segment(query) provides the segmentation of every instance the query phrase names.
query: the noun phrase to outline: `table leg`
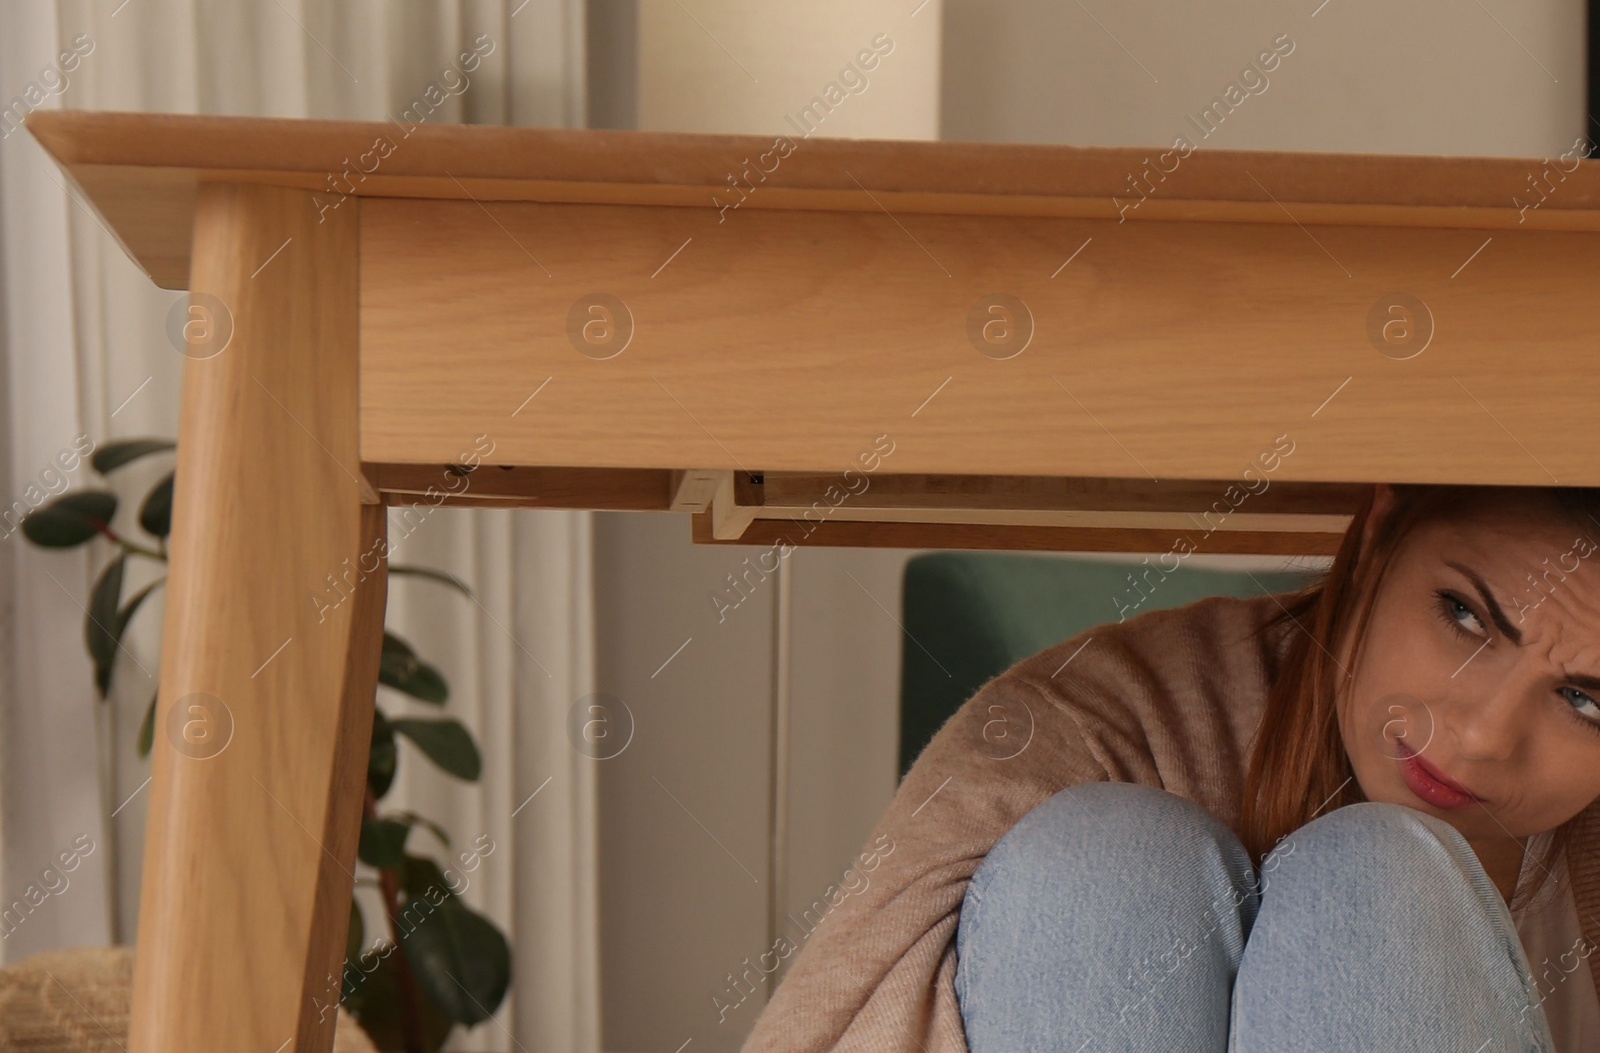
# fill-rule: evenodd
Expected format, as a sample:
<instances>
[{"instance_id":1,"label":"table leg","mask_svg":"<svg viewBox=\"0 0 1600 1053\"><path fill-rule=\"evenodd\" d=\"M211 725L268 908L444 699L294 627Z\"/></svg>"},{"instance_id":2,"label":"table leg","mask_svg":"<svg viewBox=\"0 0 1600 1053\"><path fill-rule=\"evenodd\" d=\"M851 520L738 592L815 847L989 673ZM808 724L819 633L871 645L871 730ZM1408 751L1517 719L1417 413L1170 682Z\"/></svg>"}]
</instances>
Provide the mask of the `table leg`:
<instances>
[{"instance_id":1,"label":"table leg","mask_svg":"<svg viewBox=\"0 0 1600 1053\"><path fill-rule=\"evenodd\" d=\"M361 478L358 444L357 209L318 212L308 191L214 183L201 187L196 216L173 528L130 1034L132 1053L324 1053L331 1049L369 745L386 591L384 510Z\"/></svg>"}]
</instances>

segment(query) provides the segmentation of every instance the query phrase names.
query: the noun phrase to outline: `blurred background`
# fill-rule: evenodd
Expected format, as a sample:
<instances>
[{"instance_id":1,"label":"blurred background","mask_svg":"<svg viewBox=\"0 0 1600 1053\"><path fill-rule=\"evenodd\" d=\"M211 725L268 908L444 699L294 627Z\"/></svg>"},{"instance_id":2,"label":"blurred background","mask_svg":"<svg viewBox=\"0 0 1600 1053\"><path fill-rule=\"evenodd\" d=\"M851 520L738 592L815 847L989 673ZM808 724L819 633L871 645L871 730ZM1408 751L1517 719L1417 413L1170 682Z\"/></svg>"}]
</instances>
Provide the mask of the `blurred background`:
<instances>
[{"instance_id":1,"label":"blurred background","mask_svg":"<svg viewBox=\"0 0 1600 1053\"><path fill-rule=\"evenodd\" d=\"M1586 5L1575 0L1539 4L1228 0L1220 4L1036 0L636 0L33 0L0 6L0 155L0 493L13 509L75 442L176 435L181 365L165 329L177 295L152 286L17 121L33 109L58 108L389 120L435 98L429 121L704 132L1170 147L1181 134L1202 148L1555 157L1598 130L1588 112ZM493 844L462 896L504 931L515 953L513 983L493 1022L453 1033L456 1050L735 1051L771 987L738 1001L730 982L852 862L899 780L903 683L916 629L960 600L936 591L906 604L907 550L801 549L720 619L715 601L757 548L691 545L687 516L601 512L444 510L405 530L391 525L394 561L452 573L474 591L471 601L422 578L394 578L387 622L449 681L447 712L473 733L483 761L475 782L445 775L402 740L398 782L384 803L436 819L456 845ZM103 702L84 648L84 619L110 542L57 552L30 545L7 523L0 571L0 906L15 902L57 855L85 836L93 846L64 887L4 932L0 962L60 948L135 941L148 767L137 743L159 662L160 591L130 623ZM599 703L630 734L616 752L584 752L571 737L573 708ZM130 536L142 497L172 466L158 453L119 469L114 482ZM1199 554L1186 567L1260 576L1319 564ZM1213 103L1259 54L1276 47L1282 61L1219 119ZM1118 618L1112 594L1102 587L1056 597L1085 625ZM386 687L379 700L392 717L437 711ZM160 567L129 564L128 593L154 579ZM1031 555L1019 559L1138 564L1138 559ZM882 56L872 71L842 72L873 46ZM814 107L834 81L851 89L834 106ZM101 485L86 465L67 475L72 488ZM446 853L419 828L411 850Z\"/></svg>"}]
</instances>

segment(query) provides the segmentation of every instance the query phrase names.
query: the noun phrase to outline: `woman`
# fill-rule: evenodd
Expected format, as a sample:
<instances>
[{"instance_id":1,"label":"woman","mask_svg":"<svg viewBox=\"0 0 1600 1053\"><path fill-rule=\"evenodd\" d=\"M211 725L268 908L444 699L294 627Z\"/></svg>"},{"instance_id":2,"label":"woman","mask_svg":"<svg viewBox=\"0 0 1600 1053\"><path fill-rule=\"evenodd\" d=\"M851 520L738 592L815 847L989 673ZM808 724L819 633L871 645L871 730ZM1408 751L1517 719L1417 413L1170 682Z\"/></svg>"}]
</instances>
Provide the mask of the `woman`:
<instances>
[{"instance_id":1,"label":"woman","mask_svg":"<svg viewBox=\"0 0 1600 1053\"><path fill-rule=\"evenodd\" d=\"M744 1046L744 1051L1093 1051L1441 1050L1570 1053L1600 1049L1600 965L1587 961L1600 935L1600 653L1600 493L1591 490L1377 485L1358 511L1325 579L1300 593L1246 600L1216 598L1102 627L1022 661L987 684L945 725L912 767L876 829L872 880L817 923Z\"/></svg>"}]
</instances>

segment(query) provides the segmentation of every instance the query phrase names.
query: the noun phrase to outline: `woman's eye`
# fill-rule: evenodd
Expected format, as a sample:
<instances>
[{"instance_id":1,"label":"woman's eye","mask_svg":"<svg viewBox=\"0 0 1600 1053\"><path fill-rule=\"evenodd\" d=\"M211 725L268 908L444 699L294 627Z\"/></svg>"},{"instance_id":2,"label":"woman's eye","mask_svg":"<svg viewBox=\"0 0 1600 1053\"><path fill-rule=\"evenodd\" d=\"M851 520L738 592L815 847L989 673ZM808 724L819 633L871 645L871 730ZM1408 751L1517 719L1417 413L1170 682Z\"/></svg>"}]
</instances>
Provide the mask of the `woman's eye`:
<instances>
[{"instance_id":1,"label":"woman's eye","mask_svg":"<svg viewBox=\"0 0 1600 1053\"><path fill-rule=\"evenodd\" d=\"M1485 632L1486 628L1469 607L1456 596L1446 591L1441 590L1437 594L1439 604L1438 608L1442 618L1449 626L1463 635L1479 637Z\"/></svg>"},{"instance_id":2,"label":"woman's eye","mask_svg":"<svg viewBox=\"0 0 1600 1053\"><path fill-rule=\"evenodd\" d=\"M1474 613L1460 601L1453 601L1457 619L1460 620L1462 616L1470 620L1476 631L1484 629Z\"/></svg>"},{"instance_id":3,"label":"woman's eye","mask_svg":"<svg viewBox=\"0 0 1600 1053\"><path fill-rule=\"evenodd\" d=\"M1575 711L1592 720L1600 720L1600 703L1590 696L1576 688L1567 687L1560 689L1564 692L1569 692L1573 693L1567 696Z\"/></svg>"}]
</instances>

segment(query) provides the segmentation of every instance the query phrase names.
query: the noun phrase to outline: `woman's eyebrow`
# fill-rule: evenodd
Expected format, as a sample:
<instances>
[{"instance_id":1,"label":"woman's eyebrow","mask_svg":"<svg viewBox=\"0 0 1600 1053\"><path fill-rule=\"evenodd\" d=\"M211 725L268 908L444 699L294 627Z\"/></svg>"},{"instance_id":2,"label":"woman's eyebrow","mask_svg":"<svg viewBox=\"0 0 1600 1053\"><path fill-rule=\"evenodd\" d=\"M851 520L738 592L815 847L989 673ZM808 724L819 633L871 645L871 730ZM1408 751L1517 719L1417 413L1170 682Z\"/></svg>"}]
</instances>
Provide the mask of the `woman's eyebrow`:
<instances>
[{"instance_id":1,"label":"woman's eyebrow","mask_svg":"<svg viewBox=\"0 0 1600 1053\"><path fill-rule=\"evenodd\" d=\"M1468 578L1476 588L1493 622L1514 643L1521 644L1521 632L1505 616L1502 609L1482 579L1472 570L1463 564L1447 559L1445 564L1455 569ZM1600 693L1600 677L1583 674L1566 674L1564 679L1574 686Z\"/></svg>"},{"instance_id":2,"label":"woman's eyebrow","mask_svg":"<svg viewBox=\"0 0 1600 1053\"><path fill-rule=\"evenodd\" d=\"M1574 674L1576 675L1568 675L1565 679L1573 685L1587 689L1591 691L1600 692L1600 678L1584 675Z\"/></svg>"},{"instance_id":3,"label":"woman's eyebrow","mask_svg":"<svg viewBox=\"0 0 1600 1053\"><path fill-rule=\"evenodd\" d=\"M1491 619L1500 631L1514 643L1520 644L1522 637L1520 629L1513 625L1505 615L1503 610L1479 575L1467 566L1452 560L1445 560L1446 564L1467 577L1478 591Z\"/></svg>"}]
</instances>

